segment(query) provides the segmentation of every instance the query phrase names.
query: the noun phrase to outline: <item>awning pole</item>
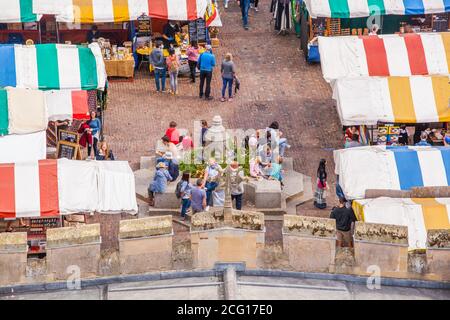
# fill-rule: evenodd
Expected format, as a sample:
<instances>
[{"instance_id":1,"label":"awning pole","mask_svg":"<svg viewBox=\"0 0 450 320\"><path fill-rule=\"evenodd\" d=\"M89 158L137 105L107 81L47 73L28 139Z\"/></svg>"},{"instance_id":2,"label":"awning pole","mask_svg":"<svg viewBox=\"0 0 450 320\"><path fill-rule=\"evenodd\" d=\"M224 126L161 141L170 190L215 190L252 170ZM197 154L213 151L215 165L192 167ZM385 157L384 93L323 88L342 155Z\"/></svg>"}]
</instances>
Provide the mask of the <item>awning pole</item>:
<instances>
[{"instance_id":1,"label":"awning pole","mask_svg":"<svg viewBox=\"0 0 450 320\"><path fill-rule=\"evenodd\" d=\"M57 43L60 43L59 28L59 24L57 20L56 22L56 31L57 39Z\"/></svg>"}]
</instances>

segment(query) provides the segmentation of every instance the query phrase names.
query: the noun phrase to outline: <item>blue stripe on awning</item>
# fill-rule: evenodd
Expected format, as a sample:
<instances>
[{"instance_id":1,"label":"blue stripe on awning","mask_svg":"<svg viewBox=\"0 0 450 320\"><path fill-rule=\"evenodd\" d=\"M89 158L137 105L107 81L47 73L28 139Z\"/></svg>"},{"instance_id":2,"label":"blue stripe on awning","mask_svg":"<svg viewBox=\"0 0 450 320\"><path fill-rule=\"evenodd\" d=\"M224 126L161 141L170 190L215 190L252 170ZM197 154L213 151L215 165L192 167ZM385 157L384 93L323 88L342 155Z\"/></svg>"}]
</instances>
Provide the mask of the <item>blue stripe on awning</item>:
<instances>
[{"instance_id":1,"label":"blue stripe on awning","mask_svg":"<svg viewBox=\"0 0 450 320\"><path fill-rule=\"evenodd\" d=\"M445 12L449 12L450 10L450 0L444 0Z\"/></svg>"},{"instance_id":2,"label":"blue stripe on awning","mask_svg":"<svg viewBox=\"0 0 450 320\"><path fill-rule=\"evenodd\" d=\"M409 190L413 187L420 187L424 186L422 174L420 164L416 150L396 149L391 149L394 154L396 162L400 185L401 190Z\"/></svg>"},{"instance_id":3,"label":"blue stripe on awning","mask_svg":"<svg viewBox=\"0 0 450 320\"><path fill-rule=\"evenodd\" d=\"M405 14L408 15L421 14L425 14L425 8L423 2L423 0L403 0L405 9Z\"/></svg>"},{"instance_id":4,"label":"blue stripe on awning","mask_svg":"<svg viewBox=\"0 0 450 320\"><path fill-rule=\"evenodd\" d=\"M447 182L450 187L450 148L446 147L448 148L442 148L440 149L443 160L444 165L446 173L447 178Z\"/></svg>"},{"instance_id":5,"label":"blue stripe on awning","mask_svg":"<svg viewBox=\"0 0 450 320\"><path fill-rule=\"evenodd\" d=\"M0 87L4 87L9 86L16 87L16 74L15 63L14 46L10 45L0 46Z\"/></svg>"}]
</instances>

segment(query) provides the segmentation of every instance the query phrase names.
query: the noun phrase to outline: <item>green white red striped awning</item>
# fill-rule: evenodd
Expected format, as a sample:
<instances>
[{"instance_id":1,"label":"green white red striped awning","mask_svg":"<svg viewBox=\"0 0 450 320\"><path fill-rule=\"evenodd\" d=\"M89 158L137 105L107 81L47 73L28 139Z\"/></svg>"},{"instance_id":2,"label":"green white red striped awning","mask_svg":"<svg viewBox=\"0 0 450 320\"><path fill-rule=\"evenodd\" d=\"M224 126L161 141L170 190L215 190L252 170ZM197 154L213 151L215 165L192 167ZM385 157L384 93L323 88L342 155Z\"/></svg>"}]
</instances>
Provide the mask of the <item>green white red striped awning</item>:
<instances>
[{"instance_id":1,"label":"green white red striped awning","mask_svg":"<svg viewBox=\"0 0 450 320\"><path fill-rule=\"evenodd\" d=\"M41 16L33 13L33 0L0 0L0 23L14 23L35 22L40 20Z\"/></svg>"},{"instance_id":2,"label":"green white red striped awning","mask_svg":"<svg viewBox=\"0 0 450 320\"><path fill-rule=\"evenodd\" d=\"M373 15L412 15L450 12L450 0L305 0L308 11L313 18L321 17L342 18L348 18L367 17Z\"/></svg>"}]
</instances>

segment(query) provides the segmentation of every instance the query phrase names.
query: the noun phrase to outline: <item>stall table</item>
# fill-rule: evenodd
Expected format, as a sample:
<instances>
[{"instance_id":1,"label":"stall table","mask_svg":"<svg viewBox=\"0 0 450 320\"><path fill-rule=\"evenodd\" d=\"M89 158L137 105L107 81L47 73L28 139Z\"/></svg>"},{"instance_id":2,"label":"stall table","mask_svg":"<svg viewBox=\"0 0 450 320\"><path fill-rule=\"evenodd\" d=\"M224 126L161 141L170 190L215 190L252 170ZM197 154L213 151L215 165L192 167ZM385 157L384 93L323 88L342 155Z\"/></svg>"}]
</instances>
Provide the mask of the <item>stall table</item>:
<instances>
[{"instance_id":1,"label":"stall table","mask_svg":"<svg viewBox=\"0 0 450 320\"><path fill-rule=\"evenodd\" d=\"M131 56L130 58L121 60L104 60L105 64L106 74L107 72L108 77L114 77L133 78L134 76L134 65L135 61Z\"/></svg>"}]
</instances>

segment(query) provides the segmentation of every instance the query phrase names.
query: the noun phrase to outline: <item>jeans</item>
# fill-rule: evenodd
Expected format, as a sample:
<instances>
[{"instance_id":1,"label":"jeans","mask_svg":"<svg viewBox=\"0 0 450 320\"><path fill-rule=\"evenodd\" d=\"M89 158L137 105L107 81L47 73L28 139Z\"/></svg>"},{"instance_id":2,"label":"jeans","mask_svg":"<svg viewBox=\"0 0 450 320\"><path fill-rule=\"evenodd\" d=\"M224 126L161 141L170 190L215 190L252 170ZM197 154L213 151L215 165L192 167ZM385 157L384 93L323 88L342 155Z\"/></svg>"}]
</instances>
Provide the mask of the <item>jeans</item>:
<instances>
[{"instance_id":1,"label":"jeans","mask_svg":"<svg viewBox=\"0 0 450 320\"><path fill-rule=\"evenodd\" d=\"M206 182L205 188L206 187L207 205L209 206L213 206L212 192L215 190L218 185L218 183L216 182Z\"/></svg>"},{"instance_id":2,"label":"jeans","mask_svg":"<svg viewBox=\"0 0 450 320\"><path fill-rule=\"evenodd\" d=\"M248 26L248 14L250 6L250 0L241 0L241 5L240 3L241 8L242 18L244 27Z\"/></svg>"},{"instance_id":3,"label":"jeans","mask_svg":"<svg viewBox=\"0 0 450 320\"><path fill-rule=\"evenodd\" d=\"M203 97L203 93L207 99L208 98L210 97L211 89L212 71L201 71L200 74L200 89L199 96L202 97ZM205 80L206 82L206 87L204 92L204 90Z\"/></svg>"},{"instance_id":4,"label":"jeans","mask_svg":"<svg viewBox=\"0 0 450 320\"><path fill-rule=\"evenodd\" d=\"M172 92L177 92L178 82L178 72L171 72L169 73L170 77L170 85Z\"/></svg>"},{"instance_id":5,"label":"jeans","mask_svg":"<svg viewBox=\"0 0 450 320\"><path fill-rule=\"evenodd\" d=\"M242 208L242 202L243 194L240 194L236 195L231 195L232 199L232 201L236 200L236 210L241 210Z\"/></svg>"},{"instance_id":6,"label":"jeans","mask_svg":"<svg viewBox=\"0 0 450 320\"><path fill-rule=\"evenodd\" d=\"M155 68L154 71L156 87L157 91L161 91L159 90L165 91L166 77L166 69L159 69Z\"/></svg>"},{"instance_id":7,"label":"jeans","mask_svg":"<svg viewBox=\"0 0 450 320\"><path fill-rule=\"evenodd\" d=\"M185 216L187 212L187 211L191 205L191 200L189 199L182 199L181 213L181 217L185 217Z\"/></svg>"},{"instance_id":8,"label":"jeans","mask_svg":"<svg viewBox=\"0 0 450 320\"><path fill-rule=\"evenodd\" d=\"M282 157L284 157L285 150L288 144L287 143L287 139L285 138L280 138L279 141L279 155Z\"/></svg>"},{"instance_id":9,"label":"jeans","mask_svg":"<svg viewBox=\"0 0 450 320\"><path fill-rule=\"evenodd\" d=\"M232 79L221 78L223 79L222 96L224 99L225 97L225 95L227 86L228 86L228 90L229 98L233 98L232 97L233 79L231 78Z\"/></svg>"},{"instance_id":10,"label":"jeans","mask_svg":"<svg viewBox=\"0 0 450 320\"><path fill-rule=\"evenodd\" d=\"M94 152L94 159L97 155L98 153L98 149L97 147L98 139L95 137L93 137L93 143L92 145L88 144L88 156L92 155L91 154L91 151L93 148Z\"/></svg>"},{"instance_id":11,"label":"jeans","mask_svg":"<svg viewBox=\"0 0 450 320\"><path fill-rule=\"evenodd\" d=\"M195 82L196 76L196 72L197 62L195 61L188 61L189 66L190 70L190 75L192 82Z\"/></svg>"}]
</instances>

